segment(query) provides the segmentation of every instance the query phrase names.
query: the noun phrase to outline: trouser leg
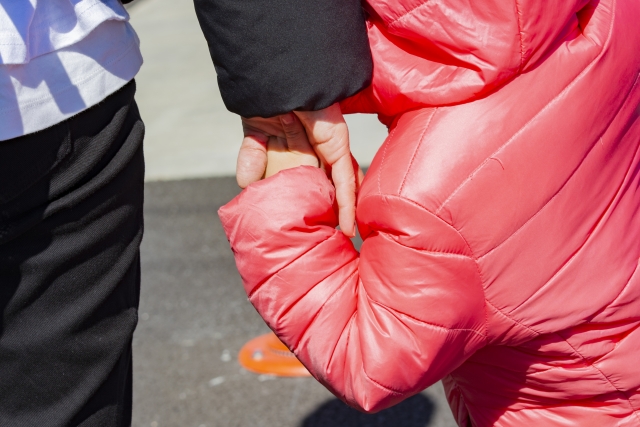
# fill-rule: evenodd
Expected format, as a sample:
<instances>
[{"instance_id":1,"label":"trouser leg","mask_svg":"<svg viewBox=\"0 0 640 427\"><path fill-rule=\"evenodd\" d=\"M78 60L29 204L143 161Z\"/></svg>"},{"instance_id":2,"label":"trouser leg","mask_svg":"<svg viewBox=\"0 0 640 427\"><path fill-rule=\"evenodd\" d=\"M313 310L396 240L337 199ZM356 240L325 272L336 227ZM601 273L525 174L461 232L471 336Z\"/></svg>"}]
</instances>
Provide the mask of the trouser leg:
<instances>
[{"instance_id":1,"label":"trouser leg","mask_svg":"<svg viewBox=\"0 0 640 427\"><path fill-rule=\"evenodd\" d=\"M0 143L0 332L0 426L56 426L129 426L131 422L131 340L137 321L140 279L139 249L143 230L142 213L144 165L142 150L144 128L134 101L135 83L131 82L98 105L66 121L44 131Z\"/></svg>"}]
</instances>

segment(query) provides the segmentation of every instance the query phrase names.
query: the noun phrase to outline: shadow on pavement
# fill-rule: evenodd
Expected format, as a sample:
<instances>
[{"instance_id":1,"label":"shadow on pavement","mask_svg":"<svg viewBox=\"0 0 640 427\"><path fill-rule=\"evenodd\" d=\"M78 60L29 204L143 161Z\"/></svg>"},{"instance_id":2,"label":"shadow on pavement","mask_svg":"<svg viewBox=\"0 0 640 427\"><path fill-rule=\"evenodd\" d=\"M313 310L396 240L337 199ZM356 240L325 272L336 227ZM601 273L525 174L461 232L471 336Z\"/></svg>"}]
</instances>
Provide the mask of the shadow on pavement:
<instances>
[{"instance_id":1,"label":"shadow on pavement","mask_svg":"<svg viewBox=\"0 0 640 427\"><path fill-rule=\"evenodd\" d=\"M323 404L310 414L304 418L299 427L387 427L392 425L396 427L428 427L436 406L426 395L418 394L404 401L393 407L374 414L366 414L349 407L338 399L333 399Z\"/></svg>"}]
</instances>

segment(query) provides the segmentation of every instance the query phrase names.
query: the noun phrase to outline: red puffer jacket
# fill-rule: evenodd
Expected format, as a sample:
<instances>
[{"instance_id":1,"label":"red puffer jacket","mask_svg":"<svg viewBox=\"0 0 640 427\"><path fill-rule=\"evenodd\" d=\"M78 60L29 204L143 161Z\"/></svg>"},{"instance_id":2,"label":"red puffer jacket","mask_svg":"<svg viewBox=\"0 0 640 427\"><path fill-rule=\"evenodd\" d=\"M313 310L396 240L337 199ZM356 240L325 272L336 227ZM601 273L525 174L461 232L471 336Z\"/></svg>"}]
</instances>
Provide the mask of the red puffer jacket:
<instances>
[{"instance_id":1,"label":"red puffer jacket","mask_svg":"<svg viewBox=\"0 0 640 427\"><path fill-rule=\"evenodd\" d=\"M359 254L336 228L333 188L321 170L308 167L289 169L250 186L219 212L250 299L269 325L319 380L349 404L371 412L390 406L443 378L454 415L461 426L639 426L640 418L640 3L636 0L441 0L369 1L369 32L374 60L374 78L371 87L343 103L344 111L377 112L392 129L368 172L358 197L357 220L364 242Z\"/></svg>"}]
</instances>

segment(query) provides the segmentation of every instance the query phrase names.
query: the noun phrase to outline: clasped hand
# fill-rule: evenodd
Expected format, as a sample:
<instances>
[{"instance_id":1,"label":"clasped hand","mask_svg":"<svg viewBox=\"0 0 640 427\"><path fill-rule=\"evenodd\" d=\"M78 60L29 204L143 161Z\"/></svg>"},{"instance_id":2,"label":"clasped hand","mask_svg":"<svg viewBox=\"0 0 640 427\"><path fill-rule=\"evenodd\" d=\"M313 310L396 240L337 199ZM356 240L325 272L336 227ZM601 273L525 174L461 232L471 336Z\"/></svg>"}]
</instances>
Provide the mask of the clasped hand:
<instances>
[{"instance_id":1,"label":"clasped hand","mask_svg":"<svg viewBox=\"0 0 640 427\"><path fill-rule=\"evenodd\" d=\"M236 174L238 184L243 188L254 182L272 175L282 170L303 165L323 167L332 180L336 189L336 199L339 210L339 225L344 234L350 237L355 235L355 213L356 191L363 178L363 174L350 152L348 129L338 103L325 109L316 111L290 113L270 118L242 118L244 137L239 153Z\"/></svg>"}]
</instances>

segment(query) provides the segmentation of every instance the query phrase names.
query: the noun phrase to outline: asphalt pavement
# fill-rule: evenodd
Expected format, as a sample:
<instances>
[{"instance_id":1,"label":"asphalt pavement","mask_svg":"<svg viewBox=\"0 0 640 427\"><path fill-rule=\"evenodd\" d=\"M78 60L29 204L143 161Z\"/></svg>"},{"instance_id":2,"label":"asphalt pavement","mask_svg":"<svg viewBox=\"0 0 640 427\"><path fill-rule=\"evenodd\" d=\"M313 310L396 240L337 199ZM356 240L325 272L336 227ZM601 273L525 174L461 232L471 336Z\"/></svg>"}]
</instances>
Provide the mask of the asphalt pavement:
<instances>
[{"instance_id":1,"label":"asphalt pavement","mask_svg":"<svg viewBox=\"0 0 640 427\"><path fill-rule=\"evenodd\" d=\"M311 378L287 379L256 375L243 370L237 362L237 353L246 341L268 330L245 296L228 244L217 216L217 209L240 192L232 176L242 134L238 117L226 111L220 97L207 47L196 20L192 0L137 0L128 7L132 23L140 38L145 64L137 77L138 91L136 98L146 125L145 149L146 165L145 235L142 246L142 288L138 329L134 337L134 427L455 427L440 384L388 410L372 415L366 415L349 408ZM386 130L373 116L355 115L347 117L354 156L364 166L368 165L386 136Z\"/></svg>"}]
</instances>

